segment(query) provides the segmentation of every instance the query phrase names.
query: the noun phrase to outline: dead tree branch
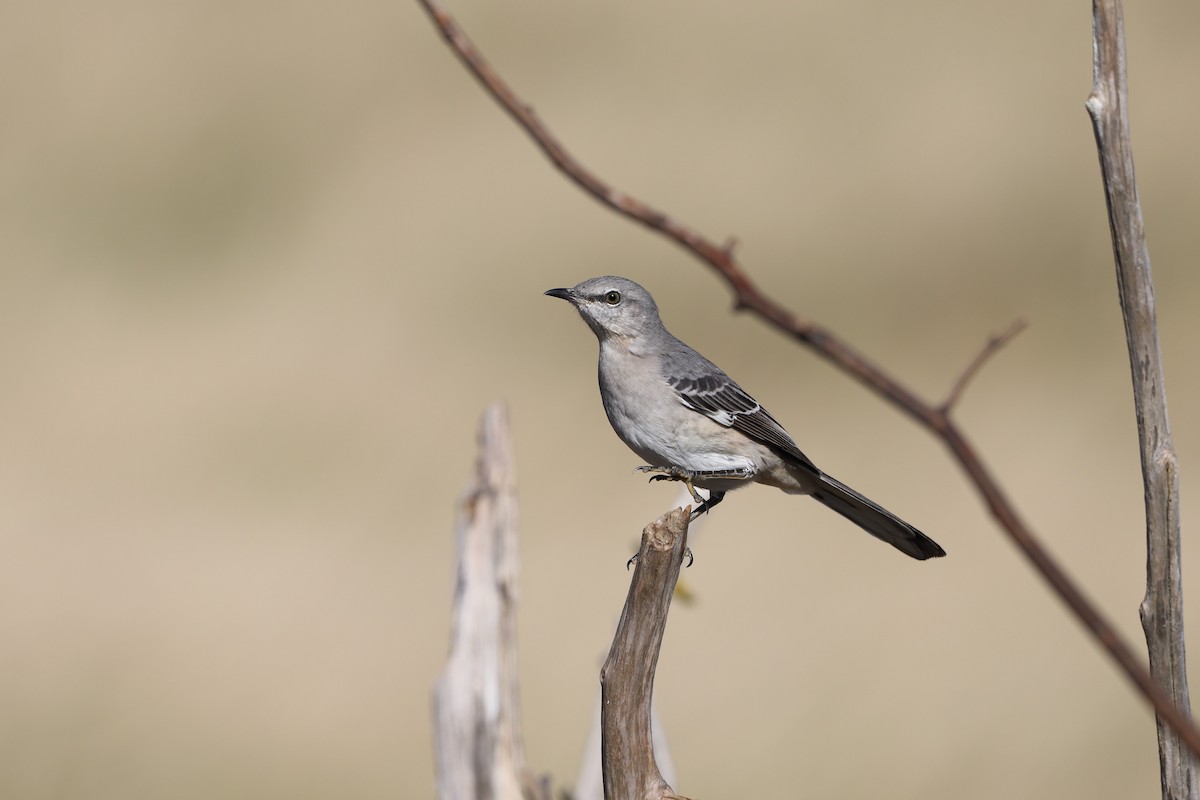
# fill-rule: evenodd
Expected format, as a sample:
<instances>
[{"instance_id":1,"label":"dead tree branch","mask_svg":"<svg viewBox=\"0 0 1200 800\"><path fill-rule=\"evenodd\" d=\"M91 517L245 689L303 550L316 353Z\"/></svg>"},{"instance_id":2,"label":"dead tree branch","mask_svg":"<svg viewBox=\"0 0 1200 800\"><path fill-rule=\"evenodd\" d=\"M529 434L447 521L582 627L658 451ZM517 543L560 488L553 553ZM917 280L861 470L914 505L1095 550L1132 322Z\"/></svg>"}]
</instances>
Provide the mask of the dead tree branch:
<instances>
[{"instance_id":1,"label":"dead tree branch","mask_svg":"<svg viewBox=\"0 0 1200 800\"><path fill-rule=\"evenodd\" d=\"M1157 328L1153 282L1134 169L1129 124L1123 15L1121 0L1093 0L1093 87L1086 104L1091 118L1100 159L1116 267L1117 281L1130 361L1139 438L1145 502L1147 553L1147 590L1139 610L1149 652L1151 674L1168 691L1175 708L1191 717L1186 668L1180 546L1179 478L1168 417L1164 375ZM1196 766L1191 752L1172 730L1179 727L1159 712L1157 724L1163 798L1196 800L1198 793Z\"/></svg>"},{"instance_id":2,"label":"dead tree branch","mask_svg":"<svg viewBox=\"0 0 1200 800\"><path fill-rule=\"evenodd\" d=\"M487 408L480 429L476 475L460 503L456 527L458 563L454 600L452 642L448 663L434 691L433 708L437 770L437 797L441 800L521 800L526 780L520 726L516 657L517 547L515 471L506 410L498 403Z\"/></svg>"},{"instance_id":3,"label":"dead tree branch","mask_svg":"<svg viewBox=\"0 0 1200 800\"><path fill-rule=\"evenodd\" d=\"M1002 529L1170 727L1179 733L1192 751L1200 754L1200 733L1179 710L1113 626L1067 575L1022 519L945 407L928 403L824 327L796 315L758 289L735 258L732 246L720 246L660 211L608 185L576 161L554 137L530 107L497 75L438 0L418 0L465 67L565 175L598 201L621 214L666 236L715 270L733 291L736 308L750 311L780 331L802 343L902 411L944 443L967 476Z\"/></svg>"},{"instance_id":4,"label":"dead tree branch","mask_svg":"<svg viewBox=\"0 0 1200 800\"><path fill-rule=\"evenodd\" d=\"M645 528L634 574L610 652L601 672L602 700L601 708L603 781L605 800L682 800L663 779L655 759L651 733L651 704L655 672L670 605L685 551L690 507L674 509Z\"/></svg>"}]
</instances>

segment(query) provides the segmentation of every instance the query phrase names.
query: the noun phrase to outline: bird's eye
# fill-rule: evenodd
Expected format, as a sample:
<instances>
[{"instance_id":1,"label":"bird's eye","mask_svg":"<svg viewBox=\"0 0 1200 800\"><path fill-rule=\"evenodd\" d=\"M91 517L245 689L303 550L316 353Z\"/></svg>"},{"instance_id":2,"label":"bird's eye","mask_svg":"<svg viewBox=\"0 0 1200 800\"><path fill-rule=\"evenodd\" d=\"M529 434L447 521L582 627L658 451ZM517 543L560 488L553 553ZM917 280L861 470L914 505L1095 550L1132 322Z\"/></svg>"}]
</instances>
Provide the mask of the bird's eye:
<instances>
[{"instance_id":1,"label":"bird's eye","mask_svg":"<svg viewBox=\"0 0 1200 800\"><path fill-rule=\"evenodd\" d=\"M610 291L605 294L604 301L610 305L616 305L620 303L621 299L621 294L616 291Z\"/></svg>"}]
</instances>

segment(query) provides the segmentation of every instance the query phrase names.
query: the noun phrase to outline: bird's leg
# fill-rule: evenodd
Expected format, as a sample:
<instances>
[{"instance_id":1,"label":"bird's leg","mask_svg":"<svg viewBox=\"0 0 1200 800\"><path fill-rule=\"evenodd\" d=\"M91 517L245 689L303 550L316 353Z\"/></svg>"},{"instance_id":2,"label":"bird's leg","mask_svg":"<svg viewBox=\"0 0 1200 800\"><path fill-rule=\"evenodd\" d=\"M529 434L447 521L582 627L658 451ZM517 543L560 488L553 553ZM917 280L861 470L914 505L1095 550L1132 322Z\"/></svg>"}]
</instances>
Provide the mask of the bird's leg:
<instances>
[{"instance_id":1,"label":"bird's leg","mask_svg":"<svg viewBox=\"0 0 1200 800\"><path fill-rule=\"evenodd\" d=\"M701 503L697 508L693 510L689 518L689 522L694 521L702 513L706 513L713 507L721 502L724 498L726 492L711 491L709 499Z\"/></svg>"}]
</instances>

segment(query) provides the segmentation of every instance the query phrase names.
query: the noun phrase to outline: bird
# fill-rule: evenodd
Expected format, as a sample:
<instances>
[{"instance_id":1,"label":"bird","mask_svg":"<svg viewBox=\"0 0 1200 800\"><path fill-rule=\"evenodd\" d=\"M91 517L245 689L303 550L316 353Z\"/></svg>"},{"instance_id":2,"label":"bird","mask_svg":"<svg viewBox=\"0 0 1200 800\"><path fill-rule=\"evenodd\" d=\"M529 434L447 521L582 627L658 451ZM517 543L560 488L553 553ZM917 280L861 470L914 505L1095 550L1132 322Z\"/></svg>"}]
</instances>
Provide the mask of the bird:
<instances>
[{"instance_id":1,"label":"bird","mask_svg":"<svg viewBox=\"0 0 1200 800\"><path fill-rule=\"evenodd\" d=\"M616 275L586 279L571 288L553 288L543 294L571 303L599 340L598 376L601 400L608 419L617 436L647 464L637 469L652 474L651 480L683 481L697 504L691 518L710 511L723 500L727 492L757 482L789 493L809 496L910 557L921 560L945 556L943 548L919 530L845 484L820 470L765 408L715 364L667 331L651 293L633 281ZM710 491L707 499L697 492L695 486Z\"/></svg>"}]
</instances>

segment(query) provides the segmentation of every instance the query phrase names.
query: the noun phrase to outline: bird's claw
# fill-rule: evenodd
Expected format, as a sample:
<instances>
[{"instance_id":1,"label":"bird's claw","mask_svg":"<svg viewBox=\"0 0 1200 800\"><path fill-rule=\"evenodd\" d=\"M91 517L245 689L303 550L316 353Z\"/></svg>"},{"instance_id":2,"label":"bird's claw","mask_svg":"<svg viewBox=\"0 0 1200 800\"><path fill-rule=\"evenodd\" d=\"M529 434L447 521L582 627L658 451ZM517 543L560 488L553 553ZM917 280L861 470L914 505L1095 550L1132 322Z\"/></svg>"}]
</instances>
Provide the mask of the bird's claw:
<instances>
[{"instance_id":1,"label":"bird's claw","mask_svg":"<svg viewBox=\"0 0 1200 800\"><path fill-rule=\"evenodd\" d=\"M684 556L687 562L683 568L690 568L694 562L694 558L693 553L690 547L685 548ZM628 559L626 566L627 571L638 561L638 554L636 553Z\"/></svg>"}]
</instances>

